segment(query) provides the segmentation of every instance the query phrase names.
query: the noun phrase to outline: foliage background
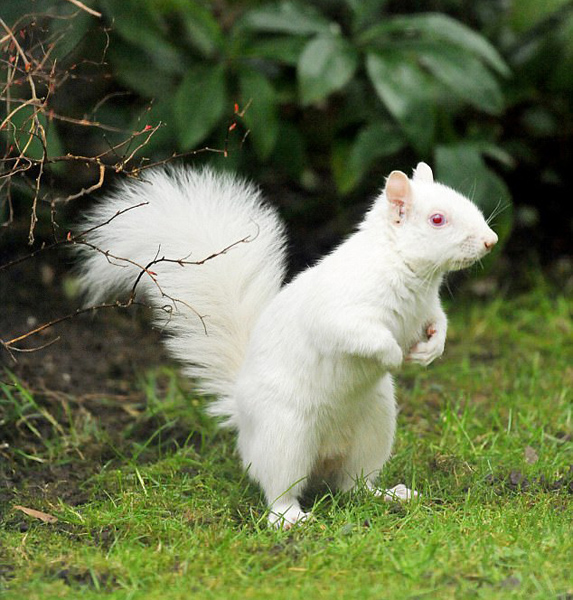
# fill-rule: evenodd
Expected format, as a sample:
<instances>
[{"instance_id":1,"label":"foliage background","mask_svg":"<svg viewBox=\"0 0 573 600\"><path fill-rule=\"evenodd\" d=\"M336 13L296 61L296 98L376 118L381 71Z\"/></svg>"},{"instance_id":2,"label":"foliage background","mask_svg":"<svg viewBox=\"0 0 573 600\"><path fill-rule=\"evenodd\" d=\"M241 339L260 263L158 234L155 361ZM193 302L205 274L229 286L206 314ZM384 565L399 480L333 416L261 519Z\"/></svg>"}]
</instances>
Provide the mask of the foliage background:
<instances>
[{"instance_id":1,"label":"foliage background","mask_svg":"<svg viewBox=\"0 0 573 600\"><path fill-rule=\"evenodd\" d=\"M566 199L571 193L571 160L573 73L573 2L561 0L520 2L439 0L419 2L376 0L259 1L102 0L88 4L102 15L97 18L66 0L4 0L1 15L4 22L21 33L23 45L49 39L49 63L71 76L58 79L38 114L47 131L46 155L36 139L24 152L29 159L43 162L44 182L72 194L98 182L98 170L93 163L51 160L67 153L96 156L124 140L127 132L154 131L130 163L140 165L183 153L194 163L206 161L248 174L261 183L281 207L294 231L295 258L303 263L328 248L349 229L392 169L409 170L419 159L431 163L439 179L472 196L488 214L497 208L496 227L505 240L513 224L516 234L505 255L513 259L538 255L545 263L569 254L572 222ZM11 157L33 127L32 116L38 116L30 107L13 115L4 131L5 159ZM35 163L14 187L17 216L27 214L26 184L38 169ZM108 129L81 126L56 118L54 114L105 125ZM10 67L11 49L7 40L3 47L6 66ZM108 152L102 162L117 166L116 155ZM193 153L208 146L220 152ZM2 162L5 176L14 162ZM15 103L5 102L4 116ZM3 202L4 220L9 210Z\"/></svg>"}]
</instances>

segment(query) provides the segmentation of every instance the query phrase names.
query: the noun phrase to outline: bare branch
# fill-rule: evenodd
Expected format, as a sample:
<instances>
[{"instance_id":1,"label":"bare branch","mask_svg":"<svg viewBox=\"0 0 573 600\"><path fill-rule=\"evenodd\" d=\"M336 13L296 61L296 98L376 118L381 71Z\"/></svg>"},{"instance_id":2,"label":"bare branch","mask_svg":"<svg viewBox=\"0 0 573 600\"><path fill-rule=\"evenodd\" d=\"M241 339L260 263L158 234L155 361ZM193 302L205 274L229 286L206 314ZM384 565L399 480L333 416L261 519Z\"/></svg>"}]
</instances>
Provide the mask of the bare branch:
<instances>
[{"instance_id":1,"label":"bare branch","mask_svg":"<svg viewBox=\"0 0 573 600\"><path fill-rule=\"evenodd\" d=\"M10 340L0 340L0 344L6 349L12 352L34 351L34 349L23 350L15 347L14 344L24 340L29 337L39 333L58 324L76 317L81 314L96 310L108 308L126 308L135 303L131 298L125 303L118 302L110 303L105 303L81 309L77 309L73 313L54 319Z\"/></svg>"},{"instance_id":2,"label":"bare branch","mask_svg":"<svg viewBox=\"0 0 573 600\"><path fill-rule=\"evenodd\" d=\"M66 243L71 243L84 245L102 254L107 258L135 266L140 270L134 281L131 291L127 299L123 301L118 300L111 303L103 303L98 305L77 309L72 313L49 321L27 332L9 340L0 340L0 344L14 358L13 352L30 352L44 348L46 345L41 346L34 349L18 349L15 344L54 326L85 313L103 309L116 308L128 308L135 304L148 306L142 303L136 302L136 291L142 279L146 274L151 279L162 297L170 301L171 306L155 307L166 312L171 317L173 310L177 308L177 304L182 304L198 317L206 335L207 330L204 318L194 307L184 300L174 297L165 292L157 280L156 274L150 270L152 266L161 263L175 263L181 266L192 265L200 266L217 257L225 254L238 245L252 241L252 236L247 236L208 256L198 261L188 261L187 257L179 259L171 259L164 257L159 258L160 247L155 258L146 265L142 266L130 259L114 255L80 238L93 230L108 224L112 220L127 210L131 210L134 206L117 213L107 221L66 240Z\"/></svg>"},{"instance_id":3,"label":"bare branch","mask_svg":"<svg viewBox=\"0 0 573 600\"><path fill-rule=\"evenodd\" d=\"M70 195L66 197L65 201L68 202L72 200L76 199L84 195L89 194L103 186L105 174L105 167L102 163L99 166L99 178L97 182L91 186L87 188L83 188L75 194Z\"/></svg>"},{"instance_id":4,"label":"bare branch","mask_svg":"<svg viewBox=\"0 0 573 600\"><path fill-rule=\"evenodd\" d=\"M54 249L63 245L77 242L84 236L108 224L116 218L129 211L148 204L147 202L143 202L118 211L109 219L90 228L74 235L69 234L66 239L58 240L35 251L27 255L11 261L0 266L0 271L10 268L18 264L33 258L39 254Z\"/></svg>"},{"instance_id":5,"label":"bare branch","mask_svg":"<svg viewBox=\"0 0 573 600\"><path fill-rule=\"evenodd\" d=\"M92 83L94 76L75 67L86 65L103 68L109 41L108 29L102 28L107 40L99 62L87 59L63 69L56 59L54 49L67 33L49 29L50 19L72 20L83 11L100 18L101 14L79 0L66 0L79 8L73 15L24 16L12 29L0 17L0 41L7 53L0 60L7 73L0 85L0 101L4 103L3 115L0 121L0 131L7 133L5 146L0 159L0 211L4 216L3 228L14 221L13 191L23 187L29 195L28 243L34 244L37 221L44 219L43 204L48 205L52 238L33 251L0 265L0 272L36 257L41 253L71 245L80 245L100 253L112 264L134 269L134 281L127 299L77 309L72 313L46 322L9 340L0 340L0 346L16 361L15 353L39 351L58 341L57 337L33 348L21 348L21 343L83 313L108 308L127 308L135 303L136 294L144 277L150 277L149 284L155 286L156 310L163 310L171 318L182 305L196 315L207 334L205 319L187 300L173 297L165 290L151 269L161 262L198 266L226 253L238 244L250 242L253 237L247 236L201 260L191 261L188 256L175 258L161 256L159 247L155 258L147 265L140 265L126 257L116 256L90 242L89 234L126 212L147 203L138 204L119 211L105 222L78 233L62 236L56 219L58 207L101 189L111 172L126 177L140 177L146 169L159 166L179 158L210 152L228 155L228 134L223 150L207 147L180 153L173 153L165 159L152 161L142 155L151 138L164 123L146 124L150 107L140 116L141 128L137 131L123 129L103 122L96 116L102 105L121 92L109 94L88 107L82 116L66 114L65 103L59 102L58 91L64 83L80 79ZM59 156L50 155L54 147L51 143L52 126L57 134L61 128L81 128L83 134L102 133L92 152L82 150L82 155L72 151ZM92 167L88 181L60 195L43 181L51 174L59 175L56 165L75 164ZM237 108L233 119L241 118L245 112ZM106 141L107 147L101 148L101 140ZM45 28L37 23L48 23ZM38 32L46 34L39 38Z\"/></svg>"},{"instance_id":6,"label":"bare branch","mask_svg":"<svg viewBox=\"0 0 573 600\"><path fill-rule=\"evenodd\" d=\"M102 14L88 7L84 4L78 0L66 0L69 2L80 8L86 12L90 14L99 18L101 18Z\"/></svg>"}]
</instances>

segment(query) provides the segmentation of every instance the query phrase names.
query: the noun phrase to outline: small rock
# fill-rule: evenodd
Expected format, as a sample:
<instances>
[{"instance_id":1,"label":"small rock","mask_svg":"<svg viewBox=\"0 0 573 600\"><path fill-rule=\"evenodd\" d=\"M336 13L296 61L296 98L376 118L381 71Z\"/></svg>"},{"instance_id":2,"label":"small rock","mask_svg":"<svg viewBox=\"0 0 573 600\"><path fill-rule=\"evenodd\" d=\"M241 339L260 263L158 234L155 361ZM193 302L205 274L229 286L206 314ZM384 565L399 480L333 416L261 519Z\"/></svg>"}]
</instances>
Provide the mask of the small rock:
<instances>
[{"instance_id":1,"label":"small rock","mask_svg":"<svg viewBox=\"0 0 573 600\"><path fill-rule=\"evenodd\" d=\"M524 451L524 453L525 461L529 464L534 464L538 461L539 457L535 449L530 446L527 446Z\"/></svg>"},{"instance_id":2,"label":"small rock","mask_svg":"<svg viewBox=\"0 0 573 600\"><path fill-rule=\"evenodd\" d=\"M518 588L521 584L521 580L518 577L512 576L509 577L500 582L500 586L505 589L514 589Z\"/></svg>"},{"instance_id":3,"label":"small rock","mask_svg":"<svg viewBox=\"0 0 573 600\"><path fill-rule=\"evenodd\" d=\"M516 487L522 487L524 483L525 479L521 471L517 470L512 470L509 475L509 482L511 486Z\"/></svg>"}]
</instances>

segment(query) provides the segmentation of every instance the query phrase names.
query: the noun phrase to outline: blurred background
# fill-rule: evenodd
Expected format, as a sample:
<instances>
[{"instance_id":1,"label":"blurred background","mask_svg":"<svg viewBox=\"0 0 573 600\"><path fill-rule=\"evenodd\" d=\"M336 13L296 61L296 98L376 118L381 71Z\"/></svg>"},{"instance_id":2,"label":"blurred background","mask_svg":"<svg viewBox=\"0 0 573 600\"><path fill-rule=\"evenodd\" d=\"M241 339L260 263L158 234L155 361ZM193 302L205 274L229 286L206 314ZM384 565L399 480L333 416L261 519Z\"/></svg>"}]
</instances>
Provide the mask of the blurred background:
<instances>
[{"instance_id":1,"label":"blurred background","mask_svg":"<svg viewBox=\"0 0 573 600\"><path fill-rule=\"evenodd\" d=\"M48 246L65 247L71 222L116 178L140 176L149 165L176 160L237 171L257 181L288 222L294 271L306 266L350 231L393 168L409 172L422 159L432 166L437 179L472 197L492 220L502 242L485 271L491 285L474 288L476 293L526 287L540 270L564 289L572 285L573 2L562 0L319 0L312 2L253 0L2 0L0 11L1 126L0 135L0 286L13 285L13 262ZM59 254L56 264L34 276L48 281L70 261Z\"/></svg>"}]
</instances>

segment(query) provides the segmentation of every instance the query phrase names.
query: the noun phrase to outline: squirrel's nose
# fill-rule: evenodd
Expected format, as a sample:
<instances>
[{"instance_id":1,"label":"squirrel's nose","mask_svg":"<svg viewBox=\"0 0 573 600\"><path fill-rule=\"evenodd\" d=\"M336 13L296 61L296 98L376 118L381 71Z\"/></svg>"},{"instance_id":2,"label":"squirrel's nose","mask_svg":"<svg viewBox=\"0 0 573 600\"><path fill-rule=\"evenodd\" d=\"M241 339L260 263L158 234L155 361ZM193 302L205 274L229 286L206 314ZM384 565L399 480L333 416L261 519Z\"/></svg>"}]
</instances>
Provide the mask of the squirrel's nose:
<instances>
[{"instance_id":1,"label":"squirrel's nose","mask_svg":"<svg viewBox=\"0 0 573 600\"><path fill-rule=\"evenodd\" d=\"M494 247L498 240L498 236L494 233L492 231L492 236L485 240L484 243L485 247L488 251L492 249Z\"/></svg>"}]
</instances>

